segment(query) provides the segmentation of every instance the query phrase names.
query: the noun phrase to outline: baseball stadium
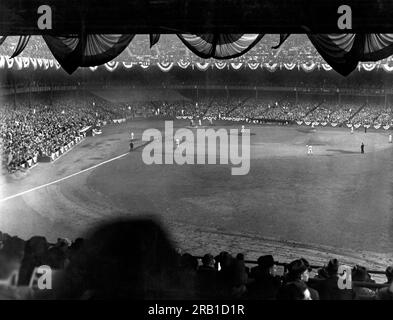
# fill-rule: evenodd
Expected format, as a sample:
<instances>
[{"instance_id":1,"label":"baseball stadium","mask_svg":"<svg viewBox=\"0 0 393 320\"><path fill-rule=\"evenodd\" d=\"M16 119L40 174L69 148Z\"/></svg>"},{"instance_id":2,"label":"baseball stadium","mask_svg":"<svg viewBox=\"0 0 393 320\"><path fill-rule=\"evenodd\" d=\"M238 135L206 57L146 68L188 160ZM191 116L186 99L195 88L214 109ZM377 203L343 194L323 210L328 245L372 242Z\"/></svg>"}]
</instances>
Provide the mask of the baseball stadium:
<instances>
[{"instance_id":1,"label":"baseball stadium","mask_svg":"<svg viewBox=\"0 0 393 320\"><path fill-rule=\"evenodd\" d=\"M164 265L174 264L184 272L174 285L183 297L245 299L289 299L291 284L300 290L309 290L312 299L393 299L389 287L393 277L393 259L391 248L393 241L393 142L393 62L389 57L377 62L359 62L350 75L344 77L332 69L305 35L291 35L276 49L270 48L280 42L278 35L264 35L246 54L227 60L202 58L189 48L195 39L164 34L152 47L148 35L136 35L116 58L104 64L80 68L70 73L53 52L54 43L40 37L5 37L0 48L0 142L1 154L0 189L0 275L3 282L13 287L15 296L25 298L35 292L34 281L38 266L45 264L63 275L82 263L78 256L87 249L112 258L129 249L133 258L148 264L153 260L137 244L149 252L161 251L157 256ZM217 159L216 163L188 163L166 162L178 149L197 150L200 140L187 141L187 135L197 135L198 130L204 130L217 144L207 150L206 157ZM219 157L233 147L233 134L242 160L249 168L245 174L233 175L231 170L240 164L220 163ZM340 277L339 268L344 265L351 268L352 279L359 284L352 289L338 290L331 283ZM159 163L147 163L144 154L154 146L161 146L153 151L163 160ZM76 298L82 294L77 288L67 288L63 294ZM215 135L218 131L226 133L231 145L219 145L224 141ZM165 129L168 124L181 136L180 141ZM111 292L98 287L96 295L104 297ZM136 264L128 256L121 264ZM118 267L104 264L102 272ZM132 282L132 276L122 269L125 278ZM148 135L153 131L160 134L158 139ZM157 297L148 290L143 292L148 297ZM98 265L104 261L100 258L92 256ZM157 249L154 244L158 240L163 248ZM127 294L139 294L126 287ZM162 296L172 298L174 290ZM90 247L93 240L101 244ZM11 59L15 51L22 52ZM167 240L172 249L165 248ZM115 288L122 287L120 279Z\"/></svg>"}]
</instances>

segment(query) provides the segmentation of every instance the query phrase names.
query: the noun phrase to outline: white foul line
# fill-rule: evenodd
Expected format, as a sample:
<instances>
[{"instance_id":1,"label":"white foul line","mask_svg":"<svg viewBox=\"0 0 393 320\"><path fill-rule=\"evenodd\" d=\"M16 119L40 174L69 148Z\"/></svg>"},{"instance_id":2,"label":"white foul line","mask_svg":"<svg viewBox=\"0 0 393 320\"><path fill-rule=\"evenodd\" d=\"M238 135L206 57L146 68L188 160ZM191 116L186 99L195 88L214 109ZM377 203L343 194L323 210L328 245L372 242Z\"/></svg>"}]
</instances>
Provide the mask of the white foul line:
<instances>
[{"instance_id":1,"label":"white foul line","mask_svg":"<svg viewBox=\"0 0 393 320\"><path fill-rule=\"evenodd\" d=\"M128 152L121 155L105 161L88 168L72 174L54 181L38 186L22 192L12 195L2 199L0 199L0 203L23 195L32 192L46 187L57 183L63 181L80 174L85 172L96 168L100 166L113 161L121 158L129 154Z\"/></svg>"}]
</instances>

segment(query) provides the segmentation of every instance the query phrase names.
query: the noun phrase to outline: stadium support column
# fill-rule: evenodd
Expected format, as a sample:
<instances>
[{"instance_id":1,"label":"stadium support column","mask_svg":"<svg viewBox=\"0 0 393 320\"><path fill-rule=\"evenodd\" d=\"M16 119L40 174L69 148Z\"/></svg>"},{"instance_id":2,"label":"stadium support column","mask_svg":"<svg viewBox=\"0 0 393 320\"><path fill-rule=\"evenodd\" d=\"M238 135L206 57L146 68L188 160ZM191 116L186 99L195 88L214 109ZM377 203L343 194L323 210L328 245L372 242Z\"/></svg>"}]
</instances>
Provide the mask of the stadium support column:
<instances>
[{"instance_id":1,"label":"stadium support column","mask_svg":"<svg viewBox=\"0 0 393 320\"><path fill-rule=\"evenodd\" d=\"M50 81L50 106L53 107L53 81Z\"/></svg>"},{"instance_id":2,"label":"stadium support column","mask_svg":"<svg viewBox=\"0 0 393 320\"><path fill-rule=\"evenodd\" d=\"M385 100L384 98L384 105L386 109L387 105L387 93L385 89L385 91L384 94L385 92L384 96Z\"/></svg>"},{"instance_id":3,"label":"stadium support column","mask_svg":"<svg viewBox=\"0 0 393 320\"><path fill-rule=\"evenodd\" d=\"M296 86L294 90L295 90L295 97L296 101L295 99L295 105L299 104L298 103L298 92Z\"/></svg>"},{"instance_id":4,"label":"stadium support column","mask_svg":"<svg viewBox=\"0 0 393 320\"><path fill-rule=\"evenodd\" d=\"M16 109L16 87L15 78L14 76L12 77L13 81L13 94L14 92L13 96L13 99L14 109Z\"/></svg>"},{"instance_id":5,"label":"stadium support column","mask_svg":"<svg viewBox=\"0 0 393 320\"><path fill-rule=\"evenodd\" d=\"M30 73L29 84L29 101L28 99L29 110L31 107L31 88L32 76L32 72Z\"/></svg>"},{"instance_id":6,"label":"stadium support column","mask_svg":"<svg viewBox=\"0 0 393 320\"><path fill-rule=\"evenodd\" d=\"M337 93L338 105L342 104L341 103L341 96L339 88L337 88Z\"/></svg>"}]
</instances>

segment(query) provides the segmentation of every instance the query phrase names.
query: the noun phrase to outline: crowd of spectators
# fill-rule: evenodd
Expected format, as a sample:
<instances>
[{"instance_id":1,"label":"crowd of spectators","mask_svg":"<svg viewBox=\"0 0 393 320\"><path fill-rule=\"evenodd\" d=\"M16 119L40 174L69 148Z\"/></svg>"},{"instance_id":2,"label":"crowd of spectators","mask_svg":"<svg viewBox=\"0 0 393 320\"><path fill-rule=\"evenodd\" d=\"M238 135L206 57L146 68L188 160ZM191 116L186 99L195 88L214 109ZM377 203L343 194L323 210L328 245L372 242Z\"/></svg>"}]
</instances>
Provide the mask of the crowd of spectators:
<instances>
[{"instance_id":1,"label":"crowd of spectators","mask_svg":"<svg viewBox=\"0 0 393 320\"><path fill-rule=\"evenodd\" d=\"M270 255L262 255L254 262L248 261L243 253L235 254L223 251L216 255L209 253L200 258L175 248L163 228L149 219L113 222L100 227L86 239L78 238L74 242L60 237L56 243L49 243L45 237L35 236L26 241L0 233L0 258L6 262L1 264L0 274L2 282L0 286L0 298L29 298L114 299L118 298L137 299L201 299L304 300L393 300L393 266L386 267L384 284L376 282L368 269L361 265L347 266L352 274L352 286L344 288L340 285L339 277L344 276L339 268L342 264L336 259L328 260L325 266L311 267L309 262L303 258L279 263ZM55 288L49 292L35 291L34 270L43 265L49 266L58 278L54 282ZM6 281L17 268L18 280L5 286Z\"/></svg>"},{"instance_id":2,"label":"crowd of spectators","mask_svg":"<svg viewBox=\"0 0 393 320\"><path fill-rule=\"evenodd\" d=\"M85 92L55 92L51 94L46 93L31 95L26 94L18 95L18 101L13 101L9 98L5 100L0 108L0 132L1 142L0 149L9 171L14 172L29 160L41 156L49 156L78 137L82 129L89 126L99 126L108 121L124 117L129 110L124 106L115 106L100 98Z\"/></svg>"},{"instance_id":3,"label":"crowd of spectators","mask_svg":"<svg viewBox=\"0 0 393 320\"><path fill-rule=\"evenodd\" d=\"M263 98L225 98L221 97L201 98L196 102L180 102L177 104L172 104L170 109L163 108L161 113L179 116L204 117L218 119L225 117L256 120L293 122L296 121L345 124L348 123L363 125L379 125L384 126L388 125L393 126L393 115L391 106L385 108L384 104L372 103L368 103L359 99L357 100L350 97L340 102L335 99L326 99L320 96L306 96L296 99L295 97L281 96L272 94L268 95L265 94Z\"/></svg>"}]
</instances>

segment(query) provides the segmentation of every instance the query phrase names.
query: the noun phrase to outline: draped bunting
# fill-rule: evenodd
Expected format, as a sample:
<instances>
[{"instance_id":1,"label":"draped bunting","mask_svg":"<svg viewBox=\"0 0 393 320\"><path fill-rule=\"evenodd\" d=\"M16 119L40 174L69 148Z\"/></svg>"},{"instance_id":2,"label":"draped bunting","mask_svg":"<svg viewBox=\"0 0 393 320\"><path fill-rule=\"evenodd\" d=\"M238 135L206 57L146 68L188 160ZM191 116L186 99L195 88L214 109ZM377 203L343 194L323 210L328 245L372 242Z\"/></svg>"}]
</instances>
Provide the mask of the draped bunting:
<instances>
[{"instance_id":1,"label":"draped bunting","mask_svg":"<svg viewBox=\"0 0 393 320\"><path fill-rule=\"evenodd\" d=\"M375 61L383 59L393 54L393 34L366 34L364 41L364 53L360 61Z\"/></svg>"},{"instance_id":2,"label":"draped bunting","mask_svg":"<svg viewBox=\"0 0 393 320\"><path fill-rule=\"evenodd\" d=\"M393 70L393 65L390 65L389 61L388 63L382 64L381 65L381 66L384 70L388 72L392 72Z\"/></svg>"},{"instance_id":3,"label":"draped bunting","mask_svg":"<svg viewBox=\"0 0 393 320\"><path fill-rule=\"evenodd\" d=\"M15 57L14 60L14 62L16 66L17 70L22 70L23 68L23 63L21 58L17 57Z\"/></svg>"},{"instance_id":4,"label":"draped bunting","mask_svg":"<svg viewBox=\"0 0 393 320\"><path fill-rule=\"evenodd\" d=\"M266 68L271 72L272 72L276 71L278 64L279 63L265 63L264 66Z\"/></svg>"},{"instance_id":5,"label":"draped bunting","mask_svg":"<svg viewBox=\"0 0 393 320\"><path fill-rule=\"evenodd\" d=\"M332 68L341 74L346 76L357 67L360 69L359 62L381 60L393 54L393 34L315 34L317 35L309 34L308 36L310 40L320 54ZM366 64L361 66L370 68L373 66Z\"/></svg>"},{"instance_id":6,"label":"draped bunting","mask_svg":"<svg viewBox=\"0 0 393 320\"><path fill-rule=\"evenodd\" d=\"M359 62L362 45L361 37L358 37L354 34L307 34L310 40L319 53L332 68L341 74L346 76L354 70Z\"/></svg>"},{"instance_id":7,"label":"draped bunting","mask_svg":"<svg viewBox=\"0 0 393 320\"><path fill-rule=\"evenodd\" d=\"M280 37L278 45L272 47L272 49L278 49L287 39L290 35L289 33L287 34L280 34Z\"/></svg>"},{"instance_id":8,"label":"draped bunting","mask_svg":"<svg viewBox=\"0 0 393 320\"><path fill-rule=\"evenodd\" d=\"M289 70L293 70L297 65L296 63L285 63L283 64L286 69Z\"/></svg>"},{"instance_id":9,"label":"draped bunting","mask_svg":"<svg viewBox=\"0 0 393 320\"><path fill-rule=\"evenodd\" d=\"M11 69L12 68L14 63L14 59L10 59L9 57L5 57L7 58L5 59L7 64L8 69Z\"/></svg>"},{"instance_id":10,"label":"draped bunting","mask_svg":"<svg viewBox=\"0 0 393 320\"><path fill-rule=\"evenodd\" d=\"M166 72L170 71L172 68L174 64L173 62L158 62L157 65L161 70L161 71Z\"/></svg>"},{"instance_id":11,"label":"draped bunting","mask_svg":"<svg viewBox=\"0 0 393 320\"><path fill-rule=\"evenodd\" d=\"M0 36L0 45L2 45L6 39L8 37L6 36Z\"/></svg>"},{"instance_id":12,"label":"draped bunting","mask_svg":"<svg viewBox=\"0 0 393 320\"><path fill-rule=\"evenodd\" d=\"M312 62L304 63L300 64L301 67L304 71L309 72L313 71L317 65L317 64L311 61Z\"/></svg>"},{"instance_id":13,"label":"draped bunting","mask_svg":"<svg viewBox=\"0 0 393 320\"><path fill-rule=\"evenodd\" d=\"M238 57L246 53L253 47L263 38L264 34L187 34L178 34L178 36L183 43L195 54L200 57L205 59L210 58L221 59L225 59Z\"/></svg>"},{"instance_id":14,"label":"draped bunting","mask_svg":"<svg viewBox=\"0 0 393 320\"><path fill-rule=\"evenodd\" d=\"M361 63L363 64L358 64L362 66L364 70L369 71L370 71L374 70L377 65L374 63Z\"/></svg>"},{"instance_id":15,"label":"draped bunting","mask_svg":"<svg viewBox=\"0 0 393 320\"><path fill-rule=\"evenodd\" d=\"M132 62L128 63L126 62L124 62L122 63L124 68L127 69L129 69L133 67L133 63Z\"/></svg>"},{"instance_id":16,"label":"draped bunting","mask_svg":"<svg viewBox=\"0 0 393 320\"><path fill-rule=\"evenodd\" d=\"M195 64L199 70L205 71L209 68L210 64L209 62L202 63L198 62Z\"/></svg>"},{"instance_id":17,"label":"draped bunting","mask_svg":"<svg viewBox=\"0 0 393 320\"><path fill-rule=\"evenodd\" d=\"M187 61L179 60L177 63L179 67L182 67L180 68L185 69L189 67L191 63L192 62Z\"/></svg>"},{"instance_id":18,"label":"draped bunting","mask_svg":"<svg viewBox=\"0 0 393 320\"><path fill-rule=\"evenodd\" d=\"M255 70L259 67L260 63L254 62L251 62L247 63L247 65L251 70Z\"/></svg>"},{"instance_id":19,"label":"draped bunting","mask_svg":"<svg viewBox=\"0 0 393 320\"><path fill-rule=\"evenodd\" d=\"M30 35L28 36L20 36L18 42L17 46L14 52L11 57L12 58L14 58L18 56L26 47L29 41L31 36Z\"/></svg>"},{"instance_id":20,"label":"draped bunting","mask_svg":"<svg viewBox=\"0 0 393 320\"><path fill-rule=\"evenodd\" d=\"M150 48L151 48L158 42L160 38L160 34L150 34L149 36L150 44Z\"/></svg>"},{"instance_id":21,"label":"draped bunting","mask_svg":"<svg viewBox=\"0 0 393 320\"><path fill-rule=\"evenodd\" d=\"M318 121L310 122L312 121L304 121L298 120L296 121L297 125L302 125L303 123L308 126L311 124L314 126L318 126L319 124L325 127L328 123L329 122L323 122L319 123ZM386 130L390 129L391 126L390 125L386 125L382 126L382 124L374 124L373 127L378 130L379 129L382 127L385 131ZM353 127L357 129L362 125L359 123L355 124L349 123L344 124L349 128ZM335 127L339 124L337 123L331 123L329 124L333 127ZM370 129L371 125L367 124L363 126Z\"/></svg>"},{"instance_id":22,"label":"draped bunting","mask_svg":"<svg viewBox=\"0 0 393 320\"><path fill-rule=\"evenodd\" d=\"M70 74L74 72L79 67L89 67L104 64L110 61L119 55L129 44L135 35L83 35L71 35L67 37L57 37L48 35L44 35L43 37L51 52L64 69Z\"/></svg>"},{"instance_id":23,"label":"draped bunting","mask_svg":"<svg viewBox=\"0 0 393 320\"><path fill-rule=\"evenodd\" d=\"M29 68L30 64L30 59L26 57L22 57L23 67L24 68Z\"/></svg>"},{"instance_id":24,"label":"draped bunting","mask_svg":"<svg viewBox=\"0 0 393 320\"><path fill-rule=\"evenodd\" d=\"M119 62L115 61L111 61L106 63L105 62L105 67L108 71L112 72L116 70L119 64Z\"/></svg>"},{"instance_id":25,"label":"draped bunting","mask_svg":"<svg viewBox=\"0 0 393 320\"><path fill-rule=\"evenodd\" d=\"M49 63L48 59L42 59L44 68L45 70L49 69Z\"/></svg>"},{"instance_id":26,"label":"draped bunting","mask_svg":"<svg viewBox=\"0 0 393 320\"><path fill-rule=\"evenodd\" d=\"M37 68L37 62L36 58L30 58L30 61L35 71Z\"/></svg>"},{"instance_id":27,"label":"draped bunting","mask_svg":"<svg viewBox=\"0 0 393 320\"><path fill-rule=\"evenodd\" d=\"M299 63L276 63L270 62L262 64L256 61L244 62L229 62L225 64L216 62L201 62L193 64L188 61L178 61L177 65L184 69L192 66L204 71L210 66L222 69L229 65L237 71L241 66L248 66L251 70L255 70L260 66L272 72L279 68L289 70L298 69L310 72L315 69L329 71L333 69L344 76L356 69L370 71L380 68L389 72L393 72L393 65L388 62L383 64L374 62L385 58L393 54L393 34L349 34L307 34L308 38L327 63L312 61ZM56 59L56 61L40 59L32 60L22 60L22 67L19 60L15 64L16 68L26 68L30 65L46 69L62 66L68 73L72 73L79 67L91 67L108 63L116 57L127 47L135 35L95 35L82 33L78 35L70 35L65 37L45 35L43 37L50 50ZM205 58L226 59L238 57L246 53L263 38L264 34L177 34L181 41L193 52L200 57ZM11 58L17 57L25 48L31 36L20 36L15 50ZM150 34L150 46L156 45L160 38L160 34ZM278 49L291 34L280 34L279 44L272 47ZM13 67L14 62L5 57L2 66ZM169 65L165 66L161 63L157 66L165 72L169 71ZM142 68L147 68L151 64L148 62L140 64ZM6 40L6 36L0 36L0 45ZM131 63L123 64L124 68L128 69L132 67ZM109 70L114 72L114 66L110 66Z\"/></svg>"},{"instance_id":28,"label":"draped bunting","mask_svg":"<svg viewBox=\"0 0 393 320\"><path fill-rule=\"evenodd\" d=\"M149 68L150 64L150 62L144 61L145 62L141 62L140 65L143 69L145 69Z\"/></svg>"},{"instance_id":29,"label":"draped bunting","mask_svg":"<svg viewBox=\"0 0 393 320\"><path fill-rule=\"evenodd\" d=\"M219 61L215 62L215 67L220 70L224 69L227 65L227 63L223 61Z\"/></svg>"},{"instance_id":30,"label":"draped bunting","mask_svg":"<svg viewBox=\"0 0 393 320\"><path fill-rule=\"evenodd\" d=\"M157 66L164 72L168 72L176 65L183 69L196 66L198 70L205 71L212 67L221 70L229 66L236 71L245 66L252 70L256 70L260 67L265 68L272 73L277 70L280 64L276 63L261 63L250 61L252 62L232 62L220 61L210 62L208 61L192 63L188 61L179 60L176 64L172 62L163 62L151 64L149 61L144 61L139 63L142 68L148 68L151 66ZM12 59L5 56L0 56L0 69L9 68L16 68L19 70L32 67L35 71L38 68L46 70L54 68L58 69L61 67L58 61L51 59L20 57ZM319 69L329 71L333 69L328 64L317 62L310 62L306 63L282 63L282 68L288 70L294 70L297 66L299 70L303 70L309 72ZM370 72L379 68L387 72L393 72L393 66L390 61L384 63L376 62L360 62L357 68L359 72L363 70ZM111 72L115 71L119 66L123 66L124 69L129 69L138 63L132 62L121 62L109 61L104 67ZM91 66L90 70L94 71L97 70L97 66Z\"/></svg>"},{"instance_id":31,"label":"draped bunting","mask_svg":"<svg viewBox=\"0 0 393 320\"><path fill-rule=\"evenodd\" d=\"M333 68L328 64L323 63L322 65L321 63L322 68L326 71L331 71Z\"/></svg>"},{"instance_id":32,"label":"draped bunting","mask_svg":"<svg viewBox=\"0 0 393 320\"><path fill-rule=\"evenodd\" d=\"M243 63L231 63L232 68L236 70L239 70L243 65Z\"/></svg>"}]
</instances>

